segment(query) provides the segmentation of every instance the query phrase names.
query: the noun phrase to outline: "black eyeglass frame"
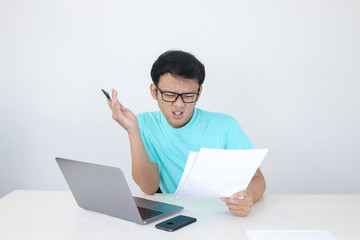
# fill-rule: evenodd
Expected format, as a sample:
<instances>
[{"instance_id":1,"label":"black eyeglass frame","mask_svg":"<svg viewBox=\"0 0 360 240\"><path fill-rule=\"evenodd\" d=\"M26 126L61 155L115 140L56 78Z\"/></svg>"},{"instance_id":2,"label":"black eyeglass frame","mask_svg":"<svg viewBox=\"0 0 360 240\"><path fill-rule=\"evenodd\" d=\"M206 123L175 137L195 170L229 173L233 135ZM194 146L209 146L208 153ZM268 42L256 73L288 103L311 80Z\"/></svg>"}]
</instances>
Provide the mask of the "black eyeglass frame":
<instances>
[{"instance_id":1,"label":"black eyeglass frame","mask_svg":"<svg viewBox=\"0 0 360 240\"><path fill-rule=\"evenodd\" d=\"M156 85L155 84L157 91L158 89L161 94L162 98L163 101L168 102L176 102L179 96L180 96L183 102L186 103L193 103L197 101L198 99L199 94L200 90L200 85L199 87L196 94L195 92L181 93L182 94L178 93L169 91L163 91ZM196 99L195 100L190 102L186 102L183 97L183 95L187 95L185 94L194 94L196 95ZM164 93L172 94L176 94L177 95L175 99L176 100L171 101L165 100L163 96Z\"/></svg>"}]
</instances>

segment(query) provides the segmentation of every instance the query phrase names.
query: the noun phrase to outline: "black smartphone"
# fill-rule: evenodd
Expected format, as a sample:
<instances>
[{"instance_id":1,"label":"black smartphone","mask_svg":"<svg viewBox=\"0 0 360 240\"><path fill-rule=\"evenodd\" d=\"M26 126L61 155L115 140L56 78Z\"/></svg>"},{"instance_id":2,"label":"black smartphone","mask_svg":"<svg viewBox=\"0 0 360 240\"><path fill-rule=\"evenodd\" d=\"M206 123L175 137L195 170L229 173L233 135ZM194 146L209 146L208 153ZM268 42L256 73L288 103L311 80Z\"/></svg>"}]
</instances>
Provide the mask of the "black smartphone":
<instances>
[{"instance_id":1,"label":"black smartphone","mask_svg":"<svg viewBox=\"0 0 360 240\"><path fill-rule=\"evenodd\" d=\"M107 98L108 99L111 101L111 97L109 95L103 88L102 91L105 95Z\"/></svg>"},{"instance_id":2,"label":"black smartphone","mask_svg":"<svg viewBox=\"0 0 360 240\"><path fill-rule=\"evenodd\" d=\"M194 222L196 222L196 218L181 215L175 217L157 224L155 226L156 228L167 231L172 232L177 230Z\"/></svg>"}]
</instances>

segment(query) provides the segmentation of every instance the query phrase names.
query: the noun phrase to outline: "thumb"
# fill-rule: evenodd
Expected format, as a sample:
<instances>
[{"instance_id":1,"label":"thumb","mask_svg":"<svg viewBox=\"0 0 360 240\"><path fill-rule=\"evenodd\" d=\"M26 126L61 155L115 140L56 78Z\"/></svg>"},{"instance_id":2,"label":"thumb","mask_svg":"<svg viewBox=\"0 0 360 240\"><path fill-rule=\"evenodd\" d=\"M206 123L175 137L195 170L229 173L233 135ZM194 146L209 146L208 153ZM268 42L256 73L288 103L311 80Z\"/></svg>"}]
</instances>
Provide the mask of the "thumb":
<instances>
[{"instance_id":1,"label":"thumb","mask_svg":"<svg viewBox=\"0 0 360 240\"><path fill-rule=\"evenodd\" d=\"M232 199L239 198L243 198L247 195L247 191L243 190L244 191L240 191L231 195L230 198Z\"/></svg>"},{"instance_id":2,"label":"thumb","mask_svg":"<svg viewBox=\"0 0 360 240\"><path fill-rule=\"evenodd\" d=\"M113 89L112 90L112 99L117 99L117 90Z\"/></svg>"}]
</instances>

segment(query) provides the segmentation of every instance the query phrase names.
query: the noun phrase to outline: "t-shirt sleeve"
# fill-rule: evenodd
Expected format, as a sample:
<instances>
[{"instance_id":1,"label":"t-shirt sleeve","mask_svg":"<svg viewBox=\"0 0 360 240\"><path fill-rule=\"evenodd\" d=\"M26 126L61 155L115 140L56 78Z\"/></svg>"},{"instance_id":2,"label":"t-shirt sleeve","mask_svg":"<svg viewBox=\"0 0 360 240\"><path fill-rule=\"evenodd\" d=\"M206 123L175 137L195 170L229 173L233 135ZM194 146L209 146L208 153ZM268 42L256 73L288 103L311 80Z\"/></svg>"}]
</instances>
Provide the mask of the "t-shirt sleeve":
<instances>
[{"instance_id":1,"label":"t-shirt sleeve","mask_svg":"<svg viewBox=\"0 0 360 240\"><path fill-rule=\"evenodd\" d=\"M229 119L226 137L226 149L254 149L254 147L250 141L248 137L243 130L236 120L236 119L232 117Z\"/></svg>"}]
</instances>

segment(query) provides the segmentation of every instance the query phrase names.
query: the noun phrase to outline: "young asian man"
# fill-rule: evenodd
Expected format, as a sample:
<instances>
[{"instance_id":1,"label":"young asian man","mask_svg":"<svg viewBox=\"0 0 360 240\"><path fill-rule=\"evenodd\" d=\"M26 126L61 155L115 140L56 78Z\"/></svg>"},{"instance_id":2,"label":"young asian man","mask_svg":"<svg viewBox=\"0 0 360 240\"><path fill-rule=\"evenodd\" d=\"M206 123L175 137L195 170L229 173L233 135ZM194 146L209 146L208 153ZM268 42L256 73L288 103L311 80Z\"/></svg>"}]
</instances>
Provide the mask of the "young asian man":
<instances>
[{"instance_id":1,"label":"young asian man","mask_svg":"<svg viewBox=\"0 0 360 240\"><path fill-rule=\"evenodd\" d=\"M203 90L203 84L205 77L205 69L203 64L191 54L183 51L166 51L154 63L151 70L151 75L153 82L150 86L150 92L152 97L158 104L160 111L142 113L137 116L119 102L117 98L117 91L112 88L112 101L108 100L108 104L112 111L112 118L122 126L128 133L131 148L132 168L132 177L145 194L154 194L159 188L166 193L174 193L181 178L190 151L199 151L201 147L210 148L233 149L250 149L254 148L247 136L234 118L228 115L205 111L196 107L196 103L199 99ZM236 193L227 198L222 198L232 213L239 216L246 216L250 211L254 203L260 199L266 189L265 180L259 168L252 179L247 189Z\"/></svg>"}]
</instances>

